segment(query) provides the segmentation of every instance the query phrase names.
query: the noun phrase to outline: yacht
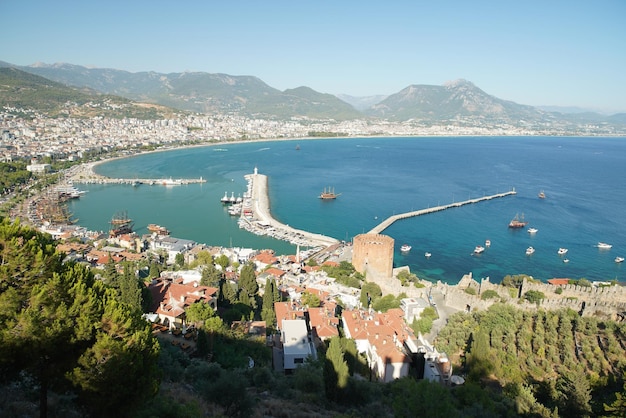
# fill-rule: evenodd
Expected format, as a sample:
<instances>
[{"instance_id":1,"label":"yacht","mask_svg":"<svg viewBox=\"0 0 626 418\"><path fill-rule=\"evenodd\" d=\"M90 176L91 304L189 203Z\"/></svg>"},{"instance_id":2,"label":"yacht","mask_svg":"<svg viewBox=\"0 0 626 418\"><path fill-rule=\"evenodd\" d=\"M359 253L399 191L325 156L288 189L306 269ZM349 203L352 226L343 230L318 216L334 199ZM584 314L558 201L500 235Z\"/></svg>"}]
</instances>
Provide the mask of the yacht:
<instances>
[{"instance_id":1,"label":"yacht","mask_svg":"<svg viewBox=\"0 0 626 418\"><path fill-rule=\"evenodd\" d=\"M535 249L531 246L529 246L526 250L526 255L532 255L535 251Z\"/></svg>"},{"instance_id":2,"label":"yacht","mask_svg":"<svg viewBox=\"0 0 626 418\"><path fill-rule=\"evenodd\" d=\"M485 247L490 247L491 243L491 242L488 238L485 242Z\"/></svg>"},{"instance_id":3,"label":"yacht","mask_svg":"<svg viewBox=\"0 0 626 418\"><path fill-rule=\"evenodd\" d=\"M476 246L473 253L475 254L479 254L483 253L485 249L484 247L479 245L480 246Z\"/></svg>"},{"instance_id":4,"label":"yacht","mask_svg":"<svg viewBox=\"0 0 626 418\"><path fill-rule=\"evenodd\" d=\"M615 262L618 263L620 263L624 261L624 257L621 257L619 256L615 258Z\"/></svg>"},{"instance_id":5,"label":"yacht","mask_svg":"<svg viewBox=\"0 0 626 418\"><path fill-rule=\"evenodd\" d=\"M611 246L613 245L602 242L599 242L597 245L598 248L601 249L609 249L613 247Z\"/></svg>"},{"instance_id":6,"label":"yacht","mask_svg":"<svg viewBox=\"0 0 626 418\"><path fill-rule=\"evenodd\" d=\"M565 255L568 251L568 249L566 248L559 248L558 252L556 252L560 255Z\"/></svg>"},{"instance_id":7,"label":"yacht","mask_svg":"<svg viewBox=\"0 0 626 418\"><path fill-rule=\"evenodd\" d=\"M432 254L429 252L425 252L424 256L427 258L430 258Z\"/></svg>"},{"instance_id":8,"label":"yacht","mask_svg":"<svg viewBox=\"0 0 626 418\"><path fill-rule=\"evenodd\" d=\"M408 252L410 251L412 247L410 245L406 244L402 245L400 249L402 253L403 252Z\"/></svg>"},{"instance_id":9,"label":"yacht","mask_svg":"<svg viewBox=\"0 0 626 418\"><path fill-rule=\"evenodd\" d=\"M539 229L533 228L532 227L527 230L529 232L527 233L533 234L539 231L537 230Z\"/></svg>"}]
</instances>

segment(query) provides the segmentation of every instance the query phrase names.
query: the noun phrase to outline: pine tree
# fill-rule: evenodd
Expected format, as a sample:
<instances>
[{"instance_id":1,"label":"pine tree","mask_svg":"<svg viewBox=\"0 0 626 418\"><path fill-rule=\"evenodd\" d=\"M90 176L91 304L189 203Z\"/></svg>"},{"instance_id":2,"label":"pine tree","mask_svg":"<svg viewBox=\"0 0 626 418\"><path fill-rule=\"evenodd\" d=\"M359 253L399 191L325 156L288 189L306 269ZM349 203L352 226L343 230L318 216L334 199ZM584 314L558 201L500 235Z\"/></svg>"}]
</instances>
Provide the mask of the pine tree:
<instances>
[{"instance_id":1,"label":"pine tree","mask_svg":"<svg viewBox=\"0 0 626 418\"><path fill-rule=\"evenodd\" d=\"M339 337L332 337L330 341L328 351L327 349L324 365L324 376L325 392L328 399L332 401L339 401L343 396L348 384L349 374L349 368L344 358L344 354Z\"/></svg>"},{"instance_id":2,"label":"pine tree","mask_svg":"<svg viewBox=\"0 0 626 418\"><path fill-rule=\"evenodd\" d=\"M239 301L255 309L256 307L256 297L258 293L259 288L256 279L255 269L253 263L247 263L241 270L239 281L240 293L239 297Z\"/></svg>"}]
</instances>

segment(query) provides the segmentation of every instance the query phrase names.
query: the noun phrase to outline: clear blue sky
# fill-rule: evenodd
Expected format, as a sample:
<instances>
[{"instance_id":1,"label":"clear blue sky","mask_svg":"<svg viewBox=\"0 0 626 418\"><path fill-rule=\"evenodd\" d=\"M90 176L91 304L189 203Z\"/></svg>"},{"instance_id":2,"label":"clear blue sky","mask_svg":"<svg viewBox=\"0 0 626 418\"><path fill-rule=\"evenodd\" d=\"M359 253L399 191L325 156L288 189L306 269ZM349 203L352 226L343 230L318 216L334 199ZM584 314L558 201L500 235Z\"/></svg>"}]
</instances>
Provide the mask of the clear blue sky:
<instances>
[{"instance_id":1,"label":"clear blue sky","mask_svg":"<svg viewBox=\"0 0 626 418\"><path fill-rule=\"evenodd\" d=\"M323 93L363 96L395 93L412 84L441 85L448 81L462 78L470 81L489 94L521 104L575 106L613 112L626 112L626 0L618 0L436 1L375 1L327 0L305 1L243 0L197 1L128 0L124 1L0 0L0 60L19 65L60 62L135 72L141 71L172 72L194 71L256 76L271 86L281 90L305 85Z\"/></svg>"}]
</instances>

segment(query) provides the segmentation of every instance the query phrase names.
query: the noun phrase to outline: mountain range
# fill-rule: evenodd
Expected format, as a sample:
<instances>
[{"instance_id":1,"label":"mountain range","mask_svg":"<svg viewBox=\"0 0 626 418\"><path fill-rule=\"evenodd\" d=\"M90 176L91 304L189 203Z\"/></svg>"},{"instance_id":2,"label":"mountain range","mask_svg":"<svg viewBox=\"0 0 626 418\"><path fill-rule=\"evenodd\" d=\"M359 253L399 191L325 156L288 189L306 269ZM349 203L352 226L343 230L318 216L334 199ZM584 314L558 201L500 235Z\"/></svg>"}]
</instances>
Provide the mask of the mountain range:
<instances>
[{"instance_id":1,"label":"mountain range","mask_svg":"<svg viewBox=\"0 0 626 418\"><path fill-rule=\"evenodd\" d=\"M428 85L411 85L390 96L354 97L345 95L337 96L317 92L306 86L281 91L270 86L255 76L235 76L217 73L193 72L172 73L142 72L133 73L114 69L90 68L69 64L35 64L27 66L18 66L0 61L0 67L8 67L39 76L72 88L76 91L102 95L110 100L115 95L135 104L141 103L157 105L189 112L206 113L227 113L259 118L283 120L294 118L348 120L369 118L384 119L395 122L416 121L425 124L452 123L464 125L489 124L522 127L571 124L583 126L590 124L615 126L623 130L626 125L626 114L604 115L592 112L562 113L507 101L488 94L467 80L452 81L442 86Z\"/></svg>"}]
</instances>

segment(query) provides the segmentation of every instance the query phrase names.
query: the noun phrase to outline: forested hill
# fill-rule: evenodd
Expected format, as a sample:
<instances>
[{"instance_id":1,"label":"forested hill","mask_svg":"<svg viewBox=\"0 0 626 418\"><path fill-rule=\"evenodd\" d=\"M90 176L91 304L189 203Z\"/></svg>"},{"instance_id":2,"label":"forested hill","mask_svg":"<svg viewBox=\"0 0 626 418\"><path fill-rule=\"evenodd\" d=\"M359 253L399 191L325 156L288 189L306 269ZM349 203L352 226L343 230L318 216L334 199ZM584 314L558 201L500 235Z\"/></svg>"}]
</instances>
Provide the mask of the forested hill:
<instances>
[{"instance_id":1,"label":"forested hill","mask_svg":"<svg viewBox=\"0 0 626 418\"><path fill-rule=\"evenodd\" d=\"M569 417L602 416L626 416L626 387L623 382L626 375L626 322L603 321L593 317L581 317L574 310L545 311L541 309L531 312L520 310L508 304L496 304L488 310L469 313L458 313L449 318L447 326L439 333L435 344L458 362L463 361L470 381L480 382L484 385L500 387L517 402L518 412L535 416L550 416L558 411L558 416ZM610 411L615 407L618 411L617 415Z\"/></svg>"}]
</instances>

